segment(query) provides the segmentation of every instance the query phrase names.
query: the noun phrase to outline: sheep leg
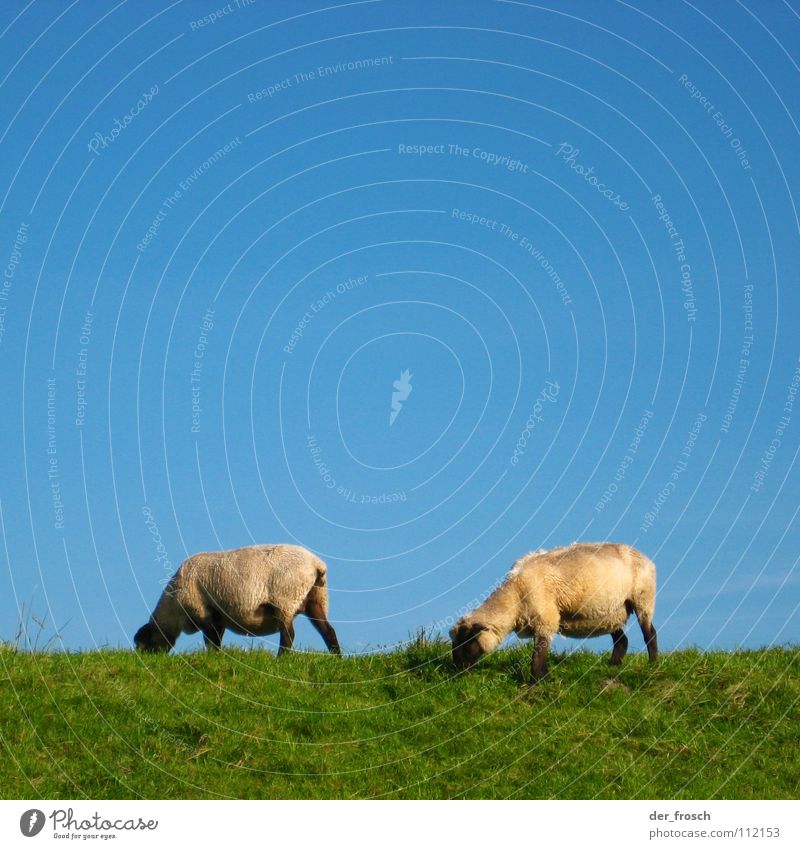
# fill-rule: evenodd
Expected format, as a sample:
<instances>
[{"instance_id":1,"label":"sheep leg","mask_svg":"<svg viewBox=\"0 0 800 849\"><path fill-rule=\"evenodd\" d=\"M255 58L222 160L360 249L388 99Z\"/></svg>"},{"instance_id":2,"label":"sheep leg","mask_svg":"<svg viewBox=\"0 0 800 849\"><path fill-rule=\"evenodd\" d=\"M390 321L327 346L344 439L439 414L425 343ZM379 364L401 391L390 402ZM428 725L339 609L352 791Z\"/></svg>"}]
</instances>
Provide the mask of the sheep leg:
<instances>
[{"instance_id":1,"label":"sheep leg","mask_svg":"<svg viewBox=\"0 0 800 849\"><path fill-rule=\"evenodd\" d=\"M649 659L651 663L656 661L658 657L658 648L656 631L649 616L644 613L637 612L637 616L647 648Z\"/></svg>"},{"instance_id":2,"label":"sheep leg","mask_svg":"<svg viewBox=\"0 0 800 849\"><path fill-rule=\"evenodd\" d=\"M222 639L225 629L219 621L215 619L202 627L202 631L204 638L205 646L207 650L219 650L221 647Z\"/></svg>"},{"instance_id":3,"label":"sheep leg","mask_svg":"<svg viewBox=\"0 0 800 849\"><path fill-rule=\"evenodd\" d=\"M613 648L610 663L614 665L620 665L627 652L628 644L628 640L623 630L619 629L611 634L613 642Z\"/></svg>"},{"instance_id":4,"label":"sheep leg","mask_svg":"<svg viewBox=\"0 0 800 849\"><path fill-rule=\"evenodd\" d=\"M656 630L654 626L650 623L646 632L643 626L643 632L648 652L649 659L651 663L656 661L658 658L658 648Z\"/></svg>"},{"instance_id":5,"label":"sheep leg","mask_svg":"<svg viewBox=\"0 0 800 849\"><path fill-rule=\"evenodd\" d=\"M335 631L329 622L325 619L318 619L309 617L312 625L316 629L323 639L330 653L338 655L341 655L341 649Z\"/></svg>"},{"instance_id":6,"label":"sheep leg","mask_svg":"<svg viewBox=\"0 0 800 849\"><path fill-rule=\"evenodd\" d=\"M281 656L284 652L291 651L295 635L293 623L289 622L288 624L282 624L279 626L280 634L280 643L278 652L278 656Z\"/></svg>"},{"instance_id":7,"label":"sheep leg","mask_svg":"<svg viewBox=\"0 0 800 849\"><path fill-rule=\"evenodd\" d=\"M547 665L547 656L550 648L551 638L549 635L539 635L536 637L535 648L532 660L532 675L533 683L537 682L545 678L548 672Z\"/></svg>"},{"instance_id":8,"label":"sheep leg","mask_svg":"<svg viewBox=\"0 0 800 849\"><path fill-rule=\"evenodd\" d=\"M305 613L312 625L322 637L328 650L333 654L341 655L341 651L336 634L325 613L324 609L318 604L310 601L306 606Z\"/></svg>"}]
</instances>

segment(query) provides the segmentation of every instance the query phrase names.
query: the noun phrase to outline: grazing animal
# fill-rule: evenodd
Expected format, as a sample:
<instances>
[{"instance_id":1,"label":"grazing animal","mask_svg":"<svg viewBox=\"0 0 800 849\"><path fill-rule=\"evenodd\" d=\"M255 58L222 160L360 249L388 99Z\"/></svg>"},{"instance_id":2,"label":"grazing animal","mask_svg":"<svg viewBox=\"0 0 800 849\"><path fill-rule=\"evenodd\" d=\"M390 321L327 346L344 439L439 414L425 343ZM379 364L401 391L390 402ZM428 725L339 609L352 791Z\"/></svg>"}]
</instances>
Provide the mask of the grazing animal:
<instances>
[{"instance_id":1,"label":"grazing animal","mask_svg":"<svg viewBox=\"0 0 800 849\"><path fill-rule=\"evenodd\" d=\"M611 634L613 642L611 664L621 664L629 644L622 628L633 611L636 615L646 643L650 661L654 662L658 657L657 639L653 621L656 587L655 564L633 547L621 544L601 543L596 544L577 544L548 551L530 553L516 561L503 584L479 607L461 619L451 630L453 662L461 669L470 667L485 653L493 651L512 630L522 637L534 637L535 647L532 662L532 679L537 682L547 674L547 656L553 636L558 632L567 636L584 637Z\"/></svg>"},{"instance_id":2,"label":"grazing animal","mask_svg":"<svg viewBox=\"0 0 800 849\"><path fill-rule=\"evenodd\" d=\"M150 652L171 650L180 634L202 631L207 649L219 649L226 628L241 635L258 636L280 633L279 654L292 648L294 637L293 619L300 613L305 614L322 637L329 651L336 654L341 654L336 634L328 619L328 601L325 563L305 548L293 545L260 545L218 552L198 553L186 559L167 585L149 621L136 632L134 642L137 649Z\"/></svg>"}]
</instances>

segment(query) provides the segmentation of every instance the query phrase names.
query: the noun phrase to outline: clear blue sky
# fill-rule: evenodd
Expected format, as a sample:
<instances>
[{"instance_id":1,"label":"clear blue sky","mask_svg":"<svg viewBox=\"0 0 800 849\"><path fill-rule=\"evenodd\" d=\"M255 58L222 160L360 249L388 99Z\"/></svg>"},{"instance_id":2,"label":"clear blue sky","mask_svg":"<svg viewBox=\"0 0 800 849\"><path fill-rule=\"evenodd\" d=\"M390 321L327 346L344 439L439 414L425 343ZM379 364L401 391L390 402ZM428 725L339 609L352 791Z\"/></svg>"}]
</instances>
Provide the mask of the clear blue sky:
<instances>
[{"instance_id":1,"label":"clear blue sky","mask_svg":"<svg viewBox=\"0 0 800 849\"><path fill-rule=\"evenodd\" d=\"M152 608L169 573L191 552L266 542L300 542L329 564L332 616L347 651L395 645L423 625L446 631L448 617L479 599L525 551L586 539L634 543L658 563L660 588L656 617L663 646L753 646L799 640L800 444L798 153L800 12L796 3L562 2L554 10L520 2L136 2L3 3L0 72L4 107L0 123L0 374L3 414L1 636L13 639L23 602L70 649L125 645ZM316 635L301 625L300 645L322 647Z\"/></svg>"}]
</instances>

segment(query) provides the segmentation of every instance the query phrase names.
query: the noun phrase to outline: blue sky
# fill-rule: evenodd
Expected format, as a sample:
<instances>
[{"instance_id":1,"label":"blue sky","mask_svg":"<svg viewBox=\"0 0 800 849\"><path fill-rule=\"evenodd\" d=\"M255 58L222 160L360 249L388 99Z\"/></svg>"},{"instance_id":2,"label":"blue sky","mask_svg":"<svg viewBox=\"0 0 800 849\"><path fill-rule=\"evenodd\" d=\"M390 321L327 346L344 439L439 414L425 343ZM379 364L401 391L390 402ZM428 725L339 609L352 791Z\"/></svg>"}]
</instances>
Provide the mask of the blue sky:
<instances>
[{"instance_id":1,"label":"blue sky","mask_svg":"<svg viewBox=\"0 0 800 849\"><path fill-rule=\"evenodd\" d=\"M798 545L800 414L797 160L800 11L795 3L560 3L552 9L520 2L238 3L5 3L2 14L0 168L0 379L5 403L0 611L6 640L31 610L66 649L127 645L154 605L167 576L191 552L266 542L300 542L329 564L332 618L347 651L397 645L422 626L443 632L458 608L473 606L523 552L536 548L607 539L635 544L657 562L660 586L656 620L663 646L754 646L800 639ZM321 647L315 634L300 625L301 645Z\"/></svg>"}]
</instances>

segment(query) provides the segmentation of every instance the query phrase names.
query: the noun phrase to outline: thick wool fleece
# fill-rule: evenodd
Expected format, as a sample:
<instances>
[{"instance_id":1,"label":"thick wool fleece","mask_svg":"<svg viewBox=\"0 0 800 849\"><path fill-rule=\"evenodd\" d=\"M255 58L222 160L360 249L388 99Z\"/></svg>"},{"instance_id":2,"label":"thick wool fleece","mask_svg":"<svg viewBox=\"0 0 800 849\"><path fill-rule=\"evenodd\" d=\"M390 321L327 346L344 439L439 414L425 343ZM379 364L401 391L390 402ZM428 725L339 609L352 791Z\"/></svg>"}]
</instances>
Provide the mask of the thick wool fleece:
<instances>
[{"instance_id":1,"label":"thick wool fleece","mask_svg":"<svg viewBox=\"0 0 800 849\"><path fill-rule=\"evenodd\" d=\"M644 555L632 547L620 544L602 543L598 544L581 544L525 555L514 564L505 581L484 603L462 619L460 624L482 626L489 629L480 635L481 649L492 652L512 630L522 637L551 637L558 632L568 636L585 637L612 633L621 629L633 610L643 625L651 625L655 602L655 565Z\"/></svg>"},{"instance_id":2,"label":"thick wool fleece","mask_svg":"<svg viewBox=\"0 0 800 849\"><path fill-rule=\"evenodd\" d=\"M315 597L327 615L326 565L307 549L292 545L261 545L218 552L200 553L187 558L170 581L161 597L151 619L165 634L194 633L216 614L221 614L224 627L237 633L257 636L277 633L281 623L288 625L302 609L312 589L316 587Z\"/></svg>"}]
</instances>

